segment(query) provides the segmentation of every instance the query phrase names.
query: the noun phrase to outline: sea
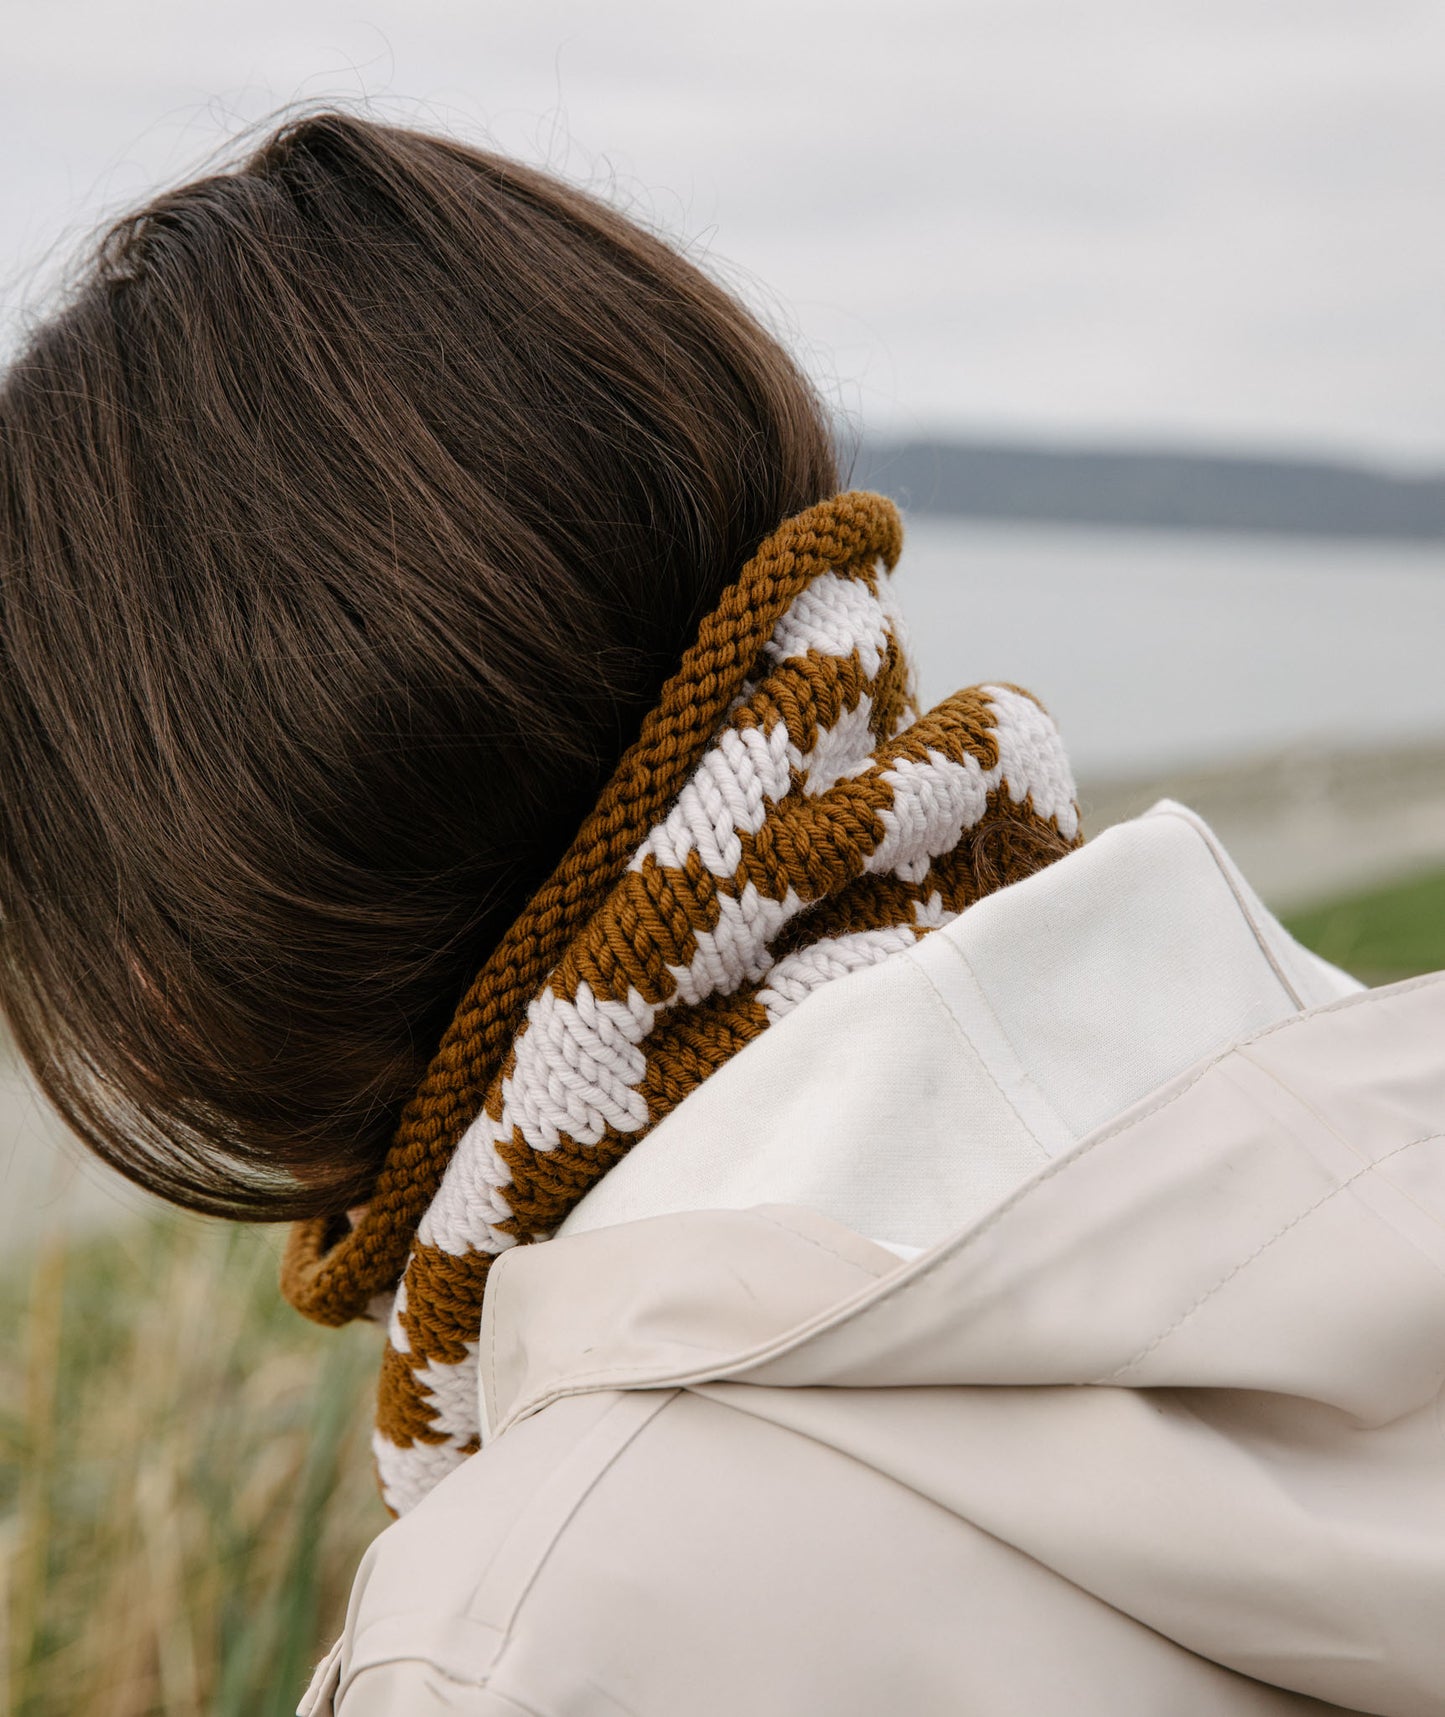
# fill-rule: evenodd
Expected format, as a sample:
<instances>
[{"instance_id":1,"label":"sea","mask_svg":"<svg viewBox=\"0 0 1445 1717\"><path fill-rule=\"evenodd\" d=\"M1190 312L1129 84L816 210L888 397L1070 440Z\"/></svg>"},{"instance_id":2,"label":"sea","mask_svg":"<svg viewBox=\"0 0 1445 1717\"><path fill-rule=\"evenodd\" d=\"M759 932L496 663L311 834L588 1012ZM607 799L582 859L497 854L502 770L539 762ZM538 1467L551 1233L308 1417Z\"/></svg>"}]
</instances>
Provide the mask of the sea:
<instances>
[{"instance_id":1,"label":"sea","mask_svg":"<svg viewBox=\"0 0 1445 1717\"><path fill-rule=\"evenodd\" d=\"M1445 544L986 524L922 517L909 520L896 588L910 631L923 697L928 703L963 685L1002 680L1025 686L1044 702L1058 722L1079 777L1127 777L1186 767L1227 764L1301 745L1329 750L1445 738Z\"/></svg>"}]
</instances>

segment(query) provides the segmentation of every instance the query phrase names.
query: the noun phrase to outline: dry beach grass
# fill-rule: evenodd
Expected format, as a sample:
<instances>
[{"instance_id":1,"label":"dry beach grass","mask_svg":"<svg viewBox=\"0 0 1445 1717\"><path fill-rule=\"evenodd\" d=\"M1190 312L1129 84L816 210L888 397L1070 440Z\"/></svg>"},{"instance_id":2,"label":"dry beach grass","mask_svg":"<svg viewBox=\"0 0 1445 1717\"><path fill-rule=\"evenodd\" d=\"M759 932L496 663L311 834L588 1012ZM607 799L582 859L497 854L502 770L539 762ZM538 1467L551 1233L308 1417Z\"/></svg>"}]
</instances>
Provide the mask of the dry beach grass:
<instances>
[{"instance_id":1,"label":"dry beach grass","mask_svg":"<svg viewBox=\"0 0 1445 1717\"><path fill-rule=\"evenodd\" d=\"M306 1325L281 1302L275 1286L279 1236L171 1217L133 1215L108 1230L9 1243L9 1263L0 1277L0 1640L0 1712L26 1717L286 1717L313 1663L338 1629L356 1561L385 1518L375 1493L367 1444L380 1332L369 1325L331 1333ZM1290 919L1301 939L1376 982L1445 966L1445 870L1335 899Z\"/></svg>"},{"instance_id":2,"label":"dry beach grass","mask_svg":"<svg viewBox=\"0 0 1445 1717\"><path fill-rule=\"evenodd\" d=\"M177 1219L135 1221L111 1234L78 1242L56 1237L39 1247L25 1276L0 1287L5 1326L24 1335L0 1354L0 1572L6 1605L0 1708L16 1717L268 1717L292 1712L323 1638L336 1632L359 1553L386 1521L374 1488L366 1444L378 1331L364 1327L335 1335L307 1326L278 1300L274 1237Z\"/></svg>"}]
</instances>

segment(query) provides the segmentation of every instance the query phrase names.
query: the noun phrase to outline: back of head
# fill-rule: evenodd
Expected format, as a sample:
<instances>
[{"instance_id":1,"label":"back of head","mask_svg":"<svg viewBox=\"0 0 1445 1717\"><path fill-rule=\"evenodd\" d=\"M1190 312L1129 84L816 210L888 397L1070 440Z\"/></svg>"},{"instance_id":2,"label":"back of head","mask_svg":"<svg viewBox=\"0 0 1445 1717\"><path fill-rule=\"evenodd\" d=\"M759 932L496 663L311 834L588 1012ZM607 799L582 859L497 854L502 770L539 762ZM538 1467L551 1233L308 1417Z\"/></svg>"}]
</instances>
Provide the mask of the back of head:
<instances>
[{"instance_id":1,"label":"back of head","mask_svg":"<svg viewBox=\"0 0 1445 1717\"><path fill-rule=\"evenodd\" d=\"M513 162L408 131L329 114L285 126L240 167L165 195L109 232L81 285L0 386L0 997L22 1052L68 1121L97 1152L166 1198L204 1210L265 1219L331 1212L366 1195L400 1112L470 976L560 856L703 617L764 535L838 486L828 426L813 392L775 342L733 299L668 247L587 195Z\"/></svg>"}]
</instances>

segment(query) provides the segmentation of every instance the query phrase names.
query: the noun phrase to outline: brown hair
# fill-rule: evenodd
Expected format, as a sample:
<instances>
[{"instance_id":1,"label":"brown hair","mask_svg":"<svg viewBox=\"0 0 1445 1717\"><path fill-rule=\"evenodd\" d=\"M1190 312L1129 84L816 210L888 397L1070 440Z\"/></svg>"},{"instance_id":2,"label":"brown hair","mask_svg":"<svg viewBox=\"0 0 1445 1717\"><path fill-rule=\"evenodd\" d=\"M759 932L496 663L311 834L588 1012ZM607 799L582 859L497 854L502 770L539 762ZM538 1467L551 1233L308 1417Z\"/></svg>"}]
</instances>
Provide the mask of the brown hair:
<instances>
[{"instance_id":1,"label":"brown hair","mask_svg":"<svg viewBox=\"0 0 1445 1717\"><path fill-rule=\"evenodd\" d=\"M770 530L838 487L830 430L816 396L772 337L728 294L666 245L591 196L504 158L354 117L326 113L283 126L240 166L169 193L112 229L68 305L32 339L0 391L0 996L20 1049L67 1121L102 1157L163 1197L207 1212L266 1219L330 1213L366 1197L398 1117L470 977L567 846L702 618Z\"/></svg>"}]
</instances>

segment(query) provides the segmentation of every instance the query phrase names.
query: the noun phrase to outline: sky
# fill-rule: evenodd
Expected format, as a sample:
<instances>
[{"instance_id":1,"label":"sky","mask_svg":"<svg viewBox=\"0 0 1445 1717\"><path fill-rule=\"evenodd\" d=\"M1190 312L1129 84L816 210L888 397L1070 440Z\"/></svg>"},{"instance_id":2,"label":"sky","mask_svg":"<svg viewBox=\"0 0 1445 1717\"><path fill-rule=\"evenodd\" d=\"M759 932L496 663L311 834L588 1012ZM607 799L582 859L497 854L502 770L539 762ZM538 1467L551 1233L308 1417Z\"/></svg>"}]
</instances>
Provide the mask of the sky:
<instances>
[{"instance_id":1,"label":"sky","mask_svg":"<svg viewBox=\"0 0 1445 1717\"><path fill-rule=\"evenodd\" d=\"M1408 467L1445 468L1445 0L654 0L352 0L108 0L0 0L0 353L43 306L57 268L98 220L191 173L240 129L291 103L337 101L497 146L598 189L684 245L786 334L846 420L872 435L938 432L1342 454Z\"/></svg>"}]
</instances>

